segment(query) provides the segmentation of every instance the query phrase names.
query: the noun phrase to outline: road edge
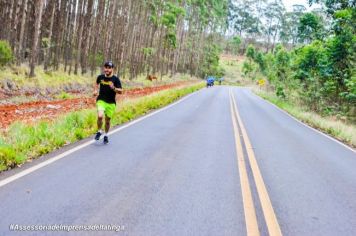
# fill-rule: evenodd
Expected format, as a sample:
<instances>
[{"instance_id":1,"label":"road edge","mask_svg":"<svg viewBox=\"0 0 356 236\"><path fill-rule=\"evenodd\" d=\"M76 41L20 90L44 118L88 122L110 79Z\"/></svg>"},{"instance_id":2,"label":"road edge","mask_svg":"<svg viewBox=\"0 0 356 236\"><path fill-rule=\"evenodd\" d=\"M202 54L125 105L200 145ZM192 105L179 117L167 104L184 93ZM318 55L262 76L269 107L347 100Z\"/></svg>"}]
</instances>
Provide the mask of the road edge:
<instances>
[{"instance_id":1,"label":"road edge","mask_svg":"<svg viewBox=\"0 0 356 236\"><path fill-rule=\"evenodd\" d=\"M346 144L334 137L329 135L330 134L325 133L322 131L309 125L309 124L303 122L292 115L285 110L279 107L275 104L268 100L263 98L252 91L250 90L252 89L248 89L253 95L262 100L267 102L285 114L304 126L309 128L335 142L350 150L355 153L356 153L356 149L355 149L347 144Z\"/></svg>"},{"instance_id":2,"label":"road edge","mask_svg":"<svg viewBox=\"0 0 356 236\"><path fill-rule=\"evenodd\" d=\"M95 142L92 137L88 137L88 138L75 142L67 146L62 147L52 152L39 157L35 161L31 162L25 162L22 166L18 168L14 168L4 172L0 173L0 188L16 180L59 160ZM163 107L153 110L146 114L138 117L126 123L116 126L112 128L108 135L114 134L135 124L170 108L186 100L199 92L200 92L203 88L191 93L186 95L182 97L176 101Z\"/></svg>"}]
</instances>

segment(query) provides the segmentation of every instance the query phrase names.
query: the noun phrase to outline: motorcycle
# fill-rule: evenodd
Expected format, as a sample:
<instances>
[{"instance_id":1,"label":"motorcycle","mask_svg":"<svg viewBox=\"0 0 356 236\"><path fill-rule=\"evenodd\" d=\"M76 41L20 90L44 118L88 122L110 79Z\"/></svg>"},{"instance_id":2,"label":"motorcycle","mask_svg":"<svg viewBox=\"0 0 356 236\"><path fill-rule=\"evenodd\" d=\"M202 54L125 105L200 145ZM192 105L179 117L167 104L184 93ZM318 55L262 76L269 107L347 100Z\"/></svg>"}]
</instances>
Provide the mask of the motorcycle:
<instances>
[{"instance_id":1,"label":"motorcycle","mask_svg":"<svg viewBox=\"0 0 356 236\"><path fill-rule=\"evenodd\" d=\"M207 85L206 83L207 88L214 86L214 80L215 82L214 78L210 77L207 79Z\"/></svg>"}]
</instances>

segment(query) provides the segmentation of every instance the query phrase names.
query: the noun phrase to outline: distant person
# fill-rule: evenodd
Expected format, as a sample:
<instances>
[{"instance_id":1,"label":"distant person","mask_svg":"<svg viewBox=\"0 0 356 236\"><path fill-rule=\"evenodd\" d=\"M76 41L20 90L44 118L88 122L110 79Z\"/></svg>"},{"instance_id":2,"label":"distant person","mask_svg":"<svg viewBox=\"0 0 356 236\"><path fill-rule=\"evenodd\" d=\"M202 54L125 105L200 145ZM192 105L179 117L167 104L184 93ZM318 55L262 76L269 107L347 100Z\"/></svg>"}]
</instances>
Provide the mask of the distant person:
<instances>
[{"instance_id":1,"label":"distant person","mask_svg":"<svg viewBox=\"0 0 356 236\"><path fill-rule=\"evenodd\" d=\"M210 75L207 79L207 87L210 87L214 85L214 80L216 80L212 77Z\"/></svg>"},{"instance_id":2,"label":"distant person","mask_svg":"<svg viewBox=\"0 0 356 236\"><path fill-rule=\"evenodd\" d=\"M224 80L223 76L222 78L219 79L219 85L221 85Z\"/></svg>"},{"instance_id":3,"label":"distant person","mask_svg":"<svg viewBox=\"0 0 356 236\"><path fill-rule=\"evenodd\" d=\"M116 93L122 94L122 88L121 83L118 77L113 74L114 64L110 61L105 62L103 69L104 74L98 75L94 89L94 96L97 96L96 102L97 110L97 124L98 130L95 136L95 140L99 140L101 135L103 134L102 127L104 114L105 116L105 130L103 142L106 144L109 142L108 138L108 134L110 127L110 122L115 112L116 108Z\"/></svg>"}]
</instances>

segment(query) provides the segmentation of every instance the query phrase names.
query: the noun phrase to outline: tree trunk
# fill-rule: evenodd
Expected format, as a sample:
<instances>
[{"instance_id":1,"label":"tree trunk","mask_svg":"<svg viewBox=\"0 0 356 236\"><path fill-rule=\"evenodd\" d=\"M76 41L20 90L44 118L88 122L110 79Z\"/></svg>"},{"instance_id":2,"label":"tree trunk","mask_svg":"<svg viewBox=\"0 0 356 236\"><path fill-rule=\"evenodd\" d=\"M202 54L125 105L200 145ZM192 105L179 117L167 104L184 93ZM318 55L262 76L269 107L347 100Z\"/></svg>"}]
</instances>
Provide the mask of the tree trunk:
<instances>
[{"instance_id":1,"label":"tree trunk","mask_svg":"<svg viewBox=\"0 0 356 236\"><path fill-rule=\"evenodd\" d=\"M62 52L63 42L65 32L64 32L66 20L66 5L67 1L61 1L59 13L59 25L57 25L58 29L57 30L57 41L53 64L55 69L58 70L61 56L62 56Z\"/></svg>"},{"instance_id":2,"label":"tree trunk","mask_svg":"<svg viewBox=\"0 0 356 236\"><path fill-rule=\"evenodd\" d=\"M17 46L18 48L17 41L17 28L18 24L19 14L21 7L21 1L18 1L16 5L15 17L12 29L11 36L11 41L13 45L13 51L16 52ZM16 53L15 54L16 56Z\"/></svg>"},{"instance_id":3,"label":"tree trunk","mask_svg":"<svg viewBox=\"0 0 356 236\"><path fill-rule=\"evenodd\" d=\"M108 18L109 22L109 26L108 27L107 32L105 32L107 35L105 43L105 55L104 53L105 60L111 60L111 56L112 52L110 51L109 51L111 46L112 38L112 31L115 17L114 12L116 12L117 1L113 1L110 8Z\"/></svg>"},{"instance_id":4,"label":"tree trunk","mask_svg":"<svg viewBox=\"0 0 356 236\"><path fill-rule=\"evenodd\" d=\"M55 11L56 6L56 2L52 0L51 2L52 12L51 11L50 25L48 39L48 48L46 50L46 54L44 64L44 70L46 71L51 60L52 43L52 37L53 27Z\"/></svg>"},{"instance_id":5,"label":"tree trunk","mask_svg":"<svg viewBox=\"0 0 356 236\"><path fill-rule=\"evenodd\" d=\"M5 24L4 23L6 29L5 33L5 37L4 38L12 44L11 39L11 35L12 29L11 25L13 24L12 17L13 19L13 14L14 0L11 0L7 8L7 15L6 19Z\"/></svg>"},{"instance_id":6,"label":"tree trunk","mask_svg":"<svg viewBox=\"0 0 356 236\"><path fill-rule=\"evenodd\" d=\"M78 8L80 12L79 17L80 17L79 24L79 29L77 41L77 46L76 59L75 63L74 74L77 75L78 73L78 69L80 62L81 57L82 39L84 25L83 20L84 22L83 11L84 11L83 9L85 5L85 0L80 0L79 3L79 8Z\"/></svg>"},{"instance_id":7,"label":"tree trunk","mask_svg":"<svg viewBox=\"0 0 356 236\"><path fill-rule=\"evenodd\" d=\"M93 45L93 55L91 63L91 74L93 77L95 69L97 65L96 64L96 58L98 51L98 46L100 42L100 40L102 36L102 28L104 16L105 6L105 0L99 0L98 13L99 14L96 14L95 22L94 26L94 30L96 30L95 34L93 36L94 40Z\"/></svg>"},{"instance_id":8,"label":"tree trunk","mask_svg":"<svg viewBox=\"0 0 356 236\"><path fill-rule=\"evenodd\" d=\"M31 55L30 66L30 72L29 77L34 77L35 75L35 71L34 71L36 63L37 63L38 46L38 42L39 40L41 23L42 13L43 8L44 0L37 0L35 4L35 30L33 35L33 39Z\"/></svg>"},{"instance_id":9,"label":"tree trunk","mask_svg":"<svg viewBox=\"0 0 356 236\"><path fill-rule=\"evenodd\" d=\"M18 48L16 52L17 61L17 65L18 65L22 62L23 56L22 50L23 46L23 42L24 36L25 26L27 14L27 6L28 0L23 0L22 16L21 23L20 34L18 44Z\"/></svg>"},{"instance_id":10,"label":"tree trunk","mask_svg":"<svg viewBox=\"0 0 356 236\"><path fill-rule=\"evenodd\" d=\"M74 35L73 37L75 30L75 24L77 20L77 16L76 12L77 6L77 1L75 0L72 3L72 7L71 12L72 18L75 18L71 20L70 27L70 32L68 38L69 36L69 56L68 54L69 60L69 72L68 70L69 75L71 74L72 70L73 63L72 60L73 52L73 48L75 44Z\"/></svg>"},{"instance_id":11,"label":"tree trunk","mask_svg":"<svg viewBox=\"0 0 356 236\"><path fill-rule=\"evenodd\" d=\"M84 48L82 66L82 74L85 74L87 70L87 66L89 51L89 46L92 28L92 20L93 4L93 0L89 0L88 2L85 20L84 41L84 45L83 46Z\"/></svg>"}]
</instances>

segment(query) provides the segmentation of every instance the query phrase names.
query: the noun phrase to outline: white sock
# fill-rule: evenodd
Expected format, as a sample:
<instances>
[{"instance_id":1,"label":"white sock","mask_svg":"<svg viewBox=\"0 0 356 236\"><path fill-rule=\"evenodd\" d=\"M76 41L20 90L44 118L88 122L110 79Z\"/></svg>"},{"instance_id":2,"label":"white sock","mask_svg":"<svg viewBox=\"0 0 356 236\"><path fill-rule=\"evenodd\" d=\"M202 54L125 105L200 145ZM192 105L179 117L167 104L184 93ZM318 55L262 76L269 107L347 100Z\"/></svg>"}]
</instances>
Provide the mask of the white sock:
<instances>
[{"instance_id":1,"label":"white sock","mask_svg":"<svg viewBox=\"0 0 356 236\"><path fill-rule=\"evenodd\" d=\"M97 131L100 132L102 135L103 131L101 129Z\"/></svg>"}]
</instances>

